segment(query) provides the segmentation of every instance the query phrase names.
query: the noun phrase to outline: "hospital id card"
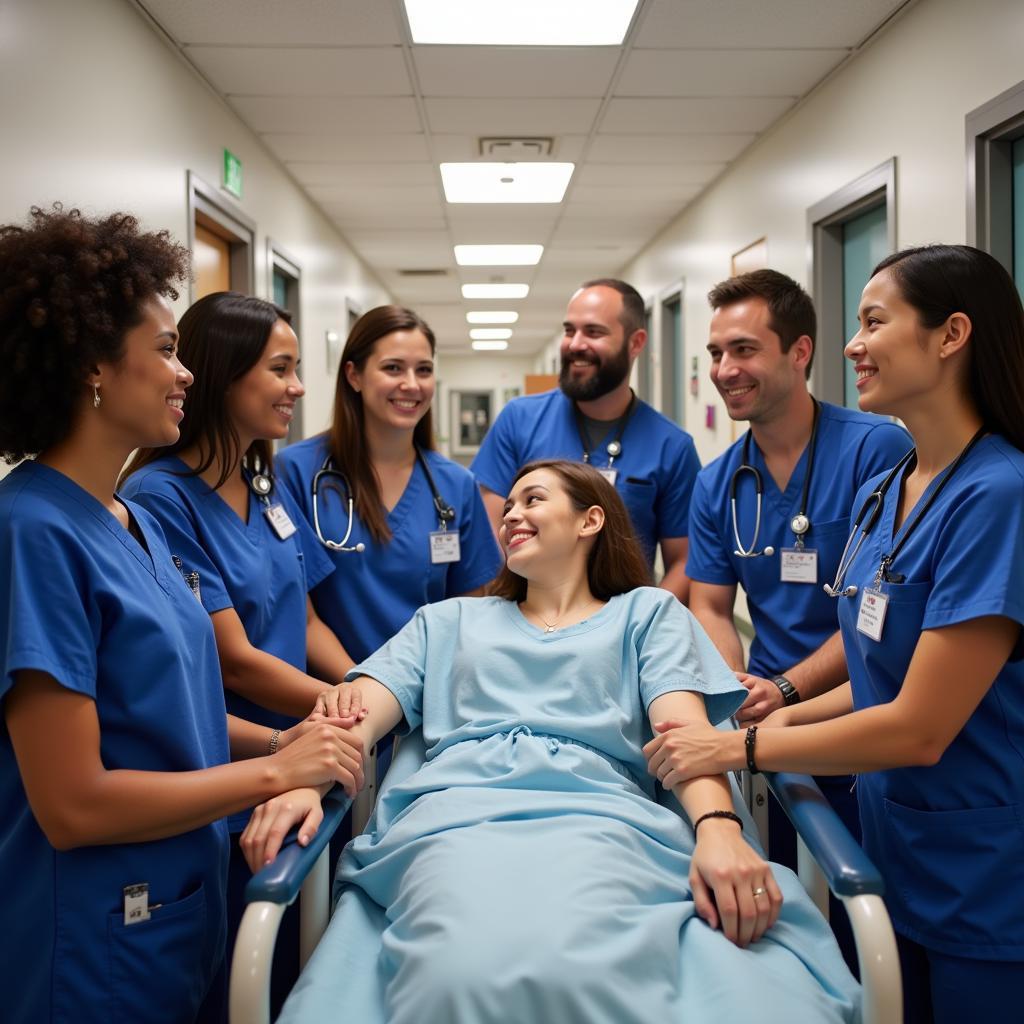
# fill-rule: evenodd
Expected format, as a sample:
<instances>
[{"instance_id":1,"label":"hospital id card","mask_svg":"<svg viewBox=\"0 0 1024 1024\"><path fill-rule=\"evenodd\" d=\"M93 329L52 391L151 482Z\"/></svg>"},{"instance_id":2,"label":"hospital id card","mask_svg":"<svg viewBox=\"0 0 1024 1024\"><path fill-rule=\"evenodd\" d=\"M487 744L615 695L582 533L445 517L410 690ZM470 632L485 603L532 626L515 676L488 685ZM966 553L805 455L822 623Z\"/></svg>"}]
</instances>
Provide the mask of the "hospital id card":
<instances>
[{"instance_id":1,"label":"hospital id card","mask_svg":"<svg viewBox=\"0 0 1024 1024\"><path fill-rule=\"evenodd\" d=\"M264 513L268 521L280 540L286 540L296 532L296 528L282 505L278 503L274 503L265 508Z\"/></svg>"},{"instance_id":2,"label":"hospital id card","mask_svg":"<svg viewBox=\"0 0 1024 1024\"><path fill-rule=\"evenodd\" d=\"M804 583L817 584L817 575L818 555L816 549L804 548L783 548L781 552L780 567L780 578L782 582Z\"/></svg>"},{"instance_id":3,"label":"hospital id card","mask_svg":"<svg viewBox=\"0 0 1024 1024\"><path fill-rule=\"evenodd\" d=\"M857 630L877 642L881 639L887 608L888 596L876 590L867 589L862 592L860 607L857 622Z\"/></svg>"},{"instance_id":4,"label":"hospital id card","mask_svg":"<svg viewBox=\"0 0 1024 1024\"><path fill-rule=\"evenodd\" d=\"M614 487L617 479L618 471L611 468L605 468L595 467L602 476Z\"/></svg>"},{"instance_id":5,"label":"hospital id card","mask_svg":"<svg viewBox=\"0 0 1024 1024\"><path fill-rule=\"evenodd\" d=\"M150 919L149 894L149 883L140 883L123 887L124 909L123 921L126 926L143 922Z\"/></svg>"},{"instance_id":6,"label":"hospital id card","mask_svg":"<svg viewBox=\"0 0 1024 1024\"><path fill-rule=\"evenodd\" d=\"M431 564L441 564L457 562L461 559L460 538L458 531L434 531L429 534Z\"/></svg>"}]
</instances>

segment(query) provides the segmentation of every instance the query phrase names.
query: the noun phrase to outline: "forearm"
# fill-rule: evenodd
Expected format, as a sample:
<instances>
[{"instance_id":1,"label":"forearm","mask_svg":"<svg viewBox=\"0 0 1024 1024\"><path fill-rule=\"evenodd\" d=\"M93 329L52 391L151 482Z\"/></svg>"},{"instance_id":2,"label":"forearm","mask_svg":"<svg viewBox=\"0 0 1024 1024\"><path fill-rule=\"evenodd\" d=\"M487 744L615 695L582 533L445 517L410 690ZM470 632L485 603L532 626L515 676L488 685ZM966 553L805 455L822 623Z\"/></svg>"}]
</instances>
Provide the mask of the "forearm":
<instances>
[{"instance_id":1,"label":"forearm","mask_svg":"<svg viewBox=\"0 0 1024 1024\"><path fill-rule=\"evenodd\" d=\"M351 682L360 688L362 695L362 705L367 711L366 716L349 730L362 740L362 749L367 753L381 739L393 730L403 720L403 714L400 704L388 688L375 679L367 676L359 676Z\"/></svg>"},{"instance_id":2,"label":"forearm","mask_svg":"<svg viewBox=\"0 0 1024 1024\"><path fill-rule=\"evenodd\" d=\"M836 631L817 649L796 665L787 670L781 670L799 692L802 702L826 693L848 680L848 673L844 648L840 632Z\"/></svg>"},{"instance_id":3,"label":"forearm","mask_svg":"<svg viewBox=\"0 0 1024 1024\"><path fill-rule=\"evenodd\" d=\"M310 674L331 684L342 683L345 675L355 664L335 634L315 613L307 622L307 658Z\"/></svg>"},{"instance_id":4,"label":"forearm","mask_svg":"<svg viewBox=\"0 0 1024 1024\"><path fill-rule=\"evenodd\" d=\"M221 652L221 667L225 688L268 710L299 718L307 717L318 698L329 685L316 679L279 658L248 645L243 651Z\"/></svg>"},{"instance_id":5,"label":"forearm","mask_svg":"<svg viewBox=\"0 0 1024 1024\"><path fill-rule=\"evenodd\" d=\"M675 595L682 604L688 605L690 597L690 580L685 571L685 559L675 563L667 569L659 584L660 587L667 590Z\"/></svg>"},{"instance_id":6,"label":"forearm","mask_svg":"<svg viewBox=\"0 0 1024 1024\"><path fill-rule=\"evenodd\" d=\"M764 725L770 727L782 724L787 727L811 724L831 720L851 713L853 709L852 693L849 681L820 695L779 710L765 720Z\"/></svg>"},{"instance_id":7,"label":"forearm","mask_svg":"<svg viewBox=\"0 0 1024 1024\"><path fill-rule=\"evenodd\" d=\"M232 760L242 760L269 754L269 743L273 730L230 714L227 716L229 744Z\"/></svg>"},{"instance_id":8,"label":"forearm","mask_svg":"<svg viewBox=\"0 0 1024 1024\"><path fill-rule=\"evenodd\" d=\"M733 807L731 788L725 774L699 777L685 782L676 784L673 788L673 792L693 823L708 812L721 810L732 811Z\"/></svg>"},{"instance_id":9,"label":"forearm","mask_svg":"<svg viewBox=\"0 0 1024 1024\"><path fill-rule=\"evenodd\" d=\"M742 644L731 612L726 615L705 610L698 611L695 606L691 610L726 663L733 671L742 672L745 667Z\"/></svg>"}]
</instances>

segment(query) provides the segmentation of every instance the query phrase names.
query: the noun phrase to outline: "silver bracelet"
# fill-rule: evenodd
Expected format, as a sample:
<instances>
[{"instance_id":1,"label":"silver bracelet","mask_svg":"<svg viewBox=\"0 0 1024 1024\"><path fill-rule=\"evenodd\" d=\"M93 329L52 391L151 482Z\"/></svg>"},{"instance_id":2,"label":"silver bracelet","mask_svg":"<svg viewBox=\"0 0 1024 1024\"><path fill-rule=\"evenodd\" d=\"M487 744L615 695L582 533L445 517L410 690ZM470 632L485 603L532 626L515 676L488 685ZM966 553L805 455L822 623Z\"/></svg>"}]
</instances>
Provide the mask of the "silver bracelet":
<instances>
[{"instance_id":1,"label":"silver bracelet","mask_svg":"<svg viewBox=\"0 0 1024 1024\"><path fill-rule=\"evenodd\" d=\"M278 748L281 731L280 729L274 729L271 734L269 741L269 754L273 755L277 752Z\"/></svg>"}]
</instances>

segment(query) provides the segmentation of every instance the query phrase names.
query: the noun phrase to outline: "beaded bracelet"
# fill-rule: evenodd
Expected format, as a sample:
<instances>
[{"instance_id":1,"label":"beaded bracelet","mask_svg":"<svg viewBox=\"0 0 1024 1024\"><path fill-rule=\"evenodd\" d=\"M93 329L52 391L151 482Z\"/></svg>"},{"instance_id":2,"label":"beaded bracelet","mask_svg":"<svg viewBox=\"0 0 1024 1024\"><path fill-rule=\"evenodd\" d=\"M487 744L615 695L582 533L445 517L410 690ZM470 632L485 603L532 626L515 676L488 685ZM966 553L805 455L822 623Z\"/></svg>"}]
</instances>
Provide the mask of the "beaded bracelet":
<instances>
[{"instance_id":1,"label":"beaded bracelet","mask_svg":"<svg viewBox=\"0 0 1024 1024\"><path fill-rule=\"evenodd\" d=\"M757 766L755 760L755 748L757 731L758 727L755 725L749 727L746 732L745 741L745 748L747 768L752 775L760 774L760 770Z\"/></svg>"},{"instance_id":2,"label":"beaded bracelet","mask_svg":"<svg viewBox=\"0 0 1024 1024\"><path fill-rule=\"evenodd\" d=\"M714 810L701 815L693 824L695 834L700 824L704 821L710 818L723 818L734 822L739 825L742 831L743 825L743 821L738 815L730 811L724 810Z\"/></svg>"}]
</instances>

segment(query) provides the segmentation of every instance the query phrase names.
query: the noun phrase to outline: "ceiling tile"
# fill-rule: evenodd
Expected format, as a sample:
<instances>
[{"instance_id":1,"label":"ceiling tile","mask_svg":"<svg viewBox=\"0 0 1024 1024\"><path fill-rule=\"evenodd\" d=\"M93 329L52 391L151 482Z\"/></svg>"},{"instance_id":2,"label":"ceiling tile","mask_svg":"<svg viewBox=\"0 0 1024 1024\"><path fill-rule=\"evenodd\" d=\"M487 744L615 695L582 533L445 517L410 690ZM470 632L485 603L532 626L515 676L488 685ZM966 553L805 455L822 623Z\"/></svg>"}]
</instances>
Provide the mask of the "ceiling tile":
<instances>
[{"instance_id":1,"label":"ceiling tile","mask_svg":"<svg viewBox=\"0 0 1024 1024\"><path fill-rule=\"evenodd\" d=\"M350 187L362 187L368 185L433 185L440 189L440 180L436 165L424 162L414 163L394 163L386 162L362 164L349 164L333 162L313 162L293 161L287 163L287 167L297 181L306 186L323 186L336 185Z\"/></svg>"},{"instance_id":2,"label":"ceiling tile","mask_svg":"<svg viewBox=\"0 0 1024 1024\"><path fill-rule=\"evenodd\" d=\"M180 44L211 43L233 45L399 45L403 40L391 3L341 3L336 0L234 0L199 2L195 0L136 0Z\"/></svg>"},{"instance_id":3,"label":"ceiling tile","mask_svg":"<svg viewBox=\"0 0 1024 1024\"><path fill-rule=\"evenodd\" d=\"M365 228L360 230L350 229L347 233L348 239L362 257L375 266L392 269L401 268L448 267L454 263L451 245L446 230L413 230L406 228L385 230Z\"/></svg>"},{"instance_id":4,"label":"ceiling tile","mask_svg":"<svg viewBox=\"0 0 1024 1024\"><path fill-rule=\"evenodd\" d=\"M616 96L677 97L800 96L807 92L850 52L842 49L774 50L711 50L646 49L632 51L627 58L623 73L615 87Z\"/></svg>"},{"instance_id":5,"label":"ceiling tile","mask_svg":"<svg viewBox=\"0 0 1024 1024\"><path fill-rule=\"evenodd\" d=\"M639 163L658 163L730 161L740 154L755 138L755 134L728 133L724 134L693 134L671 136L596 135L588 155L588 161L598 163L621 163L625 161L635 161Z\"/></svg>"},{"instance_id":6,"label":"ceiling tile","mask_svg":"<svg viewBox=\"0 0 1024 1024\"><path fill-rule=\"evenodd\" d=\"M431 131L439 133L468 134L474 136L517 135L538 136L589 132L600 105L601 100L573 98L533 99L429 98L424 101Z\"/></svg>"},{"instance_id":7,"label":"ceiling tile","mask_svg":"<svg viewBox=\"0 0 1024 1024\"><path fill-rule=\"evenodd\" d=\"M785 97L746 97L742 98L614 98L609 102L600 127L601 133L644 134L703 132L760 132L766 128L793 104L793 99Z\"/></svg>"},{"instance_id":8,"label":"ceiling tile","mask_svg":"<svg viewBox=\"0 0 1024 1024\"><path fill-rule=\"evenodd\" d=\"M412 51L422 94L428 97L604 97L620 54L619 48L513 48L457 46L416 46Z\"/></svg>"},{"instance_id":9,"label":"ceiling tile","mask_svg":"<svg viewBox=\"0 0 1024 1024\"><path fill-rule=\"evenodd\" d=\"M429 159L425 135L367 135L348 133L344 135L320 135L310 134L272 133L264 135L263 140L278 157L285 161L320 162L334 162L356 164L378 164L388 162L422 162Z\"/></svg>"},{"instance_id":10,"label":"ceiling tile","mask_svg":"<svg viewBox=\"0 0 1024 1024\"><path fill-rule=\"evenodd\" d=\"M633 43L639 47L674 47L732 49L740 47L819 48L855 47L906 0L899 0L776 0L769 3L746 0L650 0Z\"/></svg>"},{"instance_id":11,"label":"ceiling tile","mask_svg":"<svg viewBox=\"0 0 1024 1024\"><path fill-rule=\"evenodd\" d=\"M641 192L636 186L625 181L618 186L594 185L582 185L574 189L570 198L572 205L590 203L596 206L629 204L644 207L655 205L675 203L681 206L699 193L703 189L701 185L680 184L670 185L645 185Z\"/></svg>"},{"instance_id":12,"label":"ceiling tile","mask_svg":"<svg viewBox=\"0 0 1024 1024\"><path fill-rule=\"evenodd\" d=\"M280 133L284 132L313 133L359 132L370 134L378 131L382 133L419 133L422 129L415 102L412 98L384 97L366 97L348 98L343 101L329 97L228 96L229 102L257 133Z\"/></svg>"},{"instance_id":13,"label":"ceiling tile","mask_svg":"<svg viewBox=\"0 0 1024 1024\"><path fill-rule=\"evenodd\" d=\"M189 46L185 48L186 56L220 92L228 94L290 96L411 96L413 90L401 49L397 47L345 48L310 47L294 48L268 47Z\"/></svg>"},{"instance_id":14,"label":"ceiling tile","mask_svg":"<svg viewBox=\"0 0 1024 1024\"><path fill-rule=\"evenodd\" d=\"M420 209L440 212L440 192L436 186L405 186L363 185L355 187L334 184L322 186L310 186L306 190L314 200L323 205L337 207L362 207L371 206L383 210L399 210Z\"/></svg>"},{"instance_id":15,"label":"ceiling tile","mask_svg":"<svg viewBox=\"0 0 1024 1024\"><path fill-rule=\"evenodd\" d=\"M584 185L617 185L636 189L665 185L705 185L724 171L727 166L725 162L702 163L676 162L669 164L618 164L588 162L578 169L573 180L573 190Z\"/></svg>"}]
</instances>

